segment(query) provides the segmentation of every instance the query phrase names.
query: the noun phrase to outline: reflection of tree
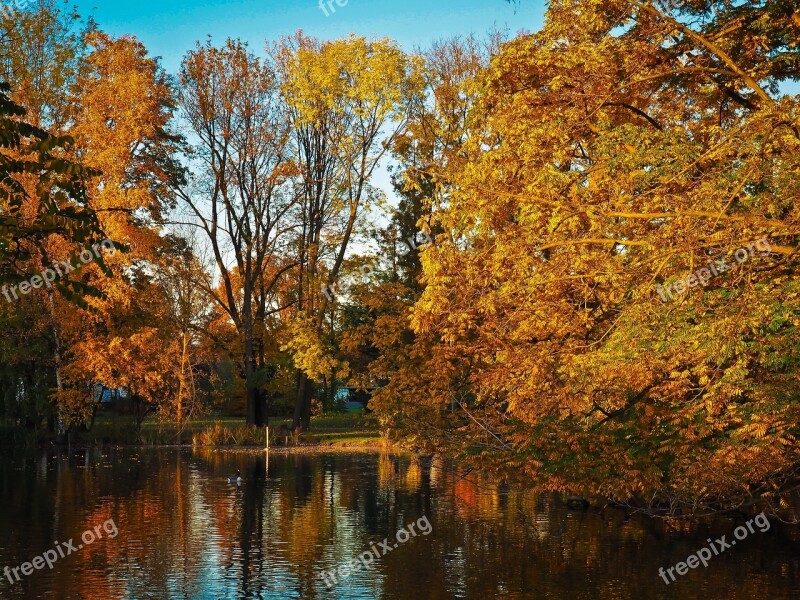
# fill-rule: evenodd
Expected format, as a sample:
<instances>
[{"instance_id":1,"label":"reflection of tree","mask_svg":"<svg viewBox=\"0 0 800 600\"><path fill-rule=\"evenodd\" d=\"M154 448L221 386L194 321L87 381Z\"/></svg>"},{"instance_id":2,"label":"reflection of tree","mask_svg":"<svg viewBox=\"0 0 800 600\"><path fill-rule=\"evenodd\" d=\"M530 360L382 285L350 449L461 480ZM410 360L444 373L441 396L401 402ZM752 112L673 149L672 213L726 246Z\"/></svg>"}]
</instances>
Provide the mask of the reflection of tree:
<instances>
[{"instance_id":1,"label":"reflection of tree","mask_svg":"<svg viewBox=\"0 0 800 600\"><path fill-rule=\"evenodd\" d=\"M258 458L252 463L246 483L243 487L243 498L242 523L240 536L241 554L241 592L246 597L251 597L251 569L255 569L256 576L252 578L255 584L252 594L258 594L263 591L260 582L264 581L265 557L263 553L264 545L265 501L266 463L264 458Z\"/></svg>"},{"instance_id":2,"label":"reflection of tree","mask_svg":"<svg viewBox=\"0 0 800 600\"><path fill-rule=\"evenodd\" d=\"M112 517L120 530L117 539L100 541L11 591L10 599L45 597L54 590L80 590L80 595L60 594L58 598L253 598L323 598L320 570L343 565L385 537L393 538L398 528L427 515L434 532L415 537L375 563L373 571L342 582L341 595L384 599L517 598L656 598L657 570L681 560L701 547L707 538L730 533L732 520L687 526L676 539L661 523L629 517L621 511L570 513L555 499L506 489L502 484L436 459L412 465L407 458L340 455L313 456L285 455L251 455L202 451L193 453L112 451L20 458L0 470L0 564L19 564L48 548ZM739 600L761 597L787 598L800 567L795 543L772 532L747 539L747 568L734 567L738 555L718 558L718 566L686 577L702 577L705 586L682 586L681 599L700 600L707 589L720 590L712 597ZM224 477L239 468L246 480L240 488L226 484ZM412 491L407 486L410 477L420 481Z\"/></svg>"},{"instance_id":3,"label":"reflection of tree","mask_svg":"<svg viewBox=\"0 0 800 600\"><path fill-rule=\"evenodd\" d=\"M312 491L312 473L313 467L310 457L303 455L296 455L294 458L296 467L294 480L295 494L295 500L300 504L304 504L308 499Z\"/></svg>"}]
</instances>

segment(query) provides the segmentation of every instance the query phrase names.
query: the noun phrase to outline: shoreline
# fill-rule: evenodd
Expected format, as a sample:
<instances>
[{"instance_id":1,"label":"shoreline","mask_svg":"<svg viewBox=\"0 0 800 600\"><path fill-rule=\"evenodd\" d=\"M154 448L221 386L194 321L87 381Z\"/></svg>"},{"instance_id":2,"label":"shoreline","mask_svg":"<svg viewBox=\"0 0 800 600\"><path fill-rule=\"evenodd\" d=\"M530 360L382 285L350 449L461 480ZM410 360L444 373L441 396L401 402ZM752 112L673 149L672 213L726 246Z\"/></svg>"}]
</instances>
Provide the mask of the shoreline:
<instances>
[{"instance_id":1,"label":"shoreline","mask_svg":"<svg viewBox=\"0 0 800 600\"><path fill-rule=\"evenodd\" d=\"M394 444L387 444L378 440L374 443L349 443L345 442L302 444L290 446L272 446L268 447L253 445L210 445L188 444L94 444L78 443L70 445L42 445L23 447L28 449L73 450L105 449L109 448L132 449L197 449L252 453L257 452L265 452L283 454L309 454L329 452L354 452L373 453L386 451L399 454L412 454L410 451ZM12 447L0 446L0 451L11 449ZM12 448L21 449L17 446Z\"/></svg>"}]
</instances>

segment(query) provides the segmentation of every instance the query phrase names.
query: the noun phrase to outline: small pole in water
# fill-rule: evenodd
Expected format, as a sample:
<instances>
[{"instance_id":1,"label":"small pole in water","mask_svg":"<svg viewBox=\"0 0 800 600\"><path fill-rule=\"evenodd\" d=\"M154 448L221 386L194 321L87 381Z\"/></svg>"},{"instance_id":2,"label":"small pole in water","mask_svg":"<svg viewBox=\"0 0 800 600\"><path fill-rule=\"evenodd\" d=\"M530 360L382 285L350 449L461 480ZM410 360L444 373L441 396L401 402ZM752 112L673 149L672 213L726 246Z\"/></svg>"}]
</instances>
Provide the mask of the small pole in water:
<instances>
[{"instance_id":1,"label":"small pole in water","mask_svg":"<svg viewBox=\"0 0 800 600\"><path fill-rule=\"evenodd\" d=\"M266 432L266 447L265 449L268 453L269 451L269 426L266 426L265 430Z\"/></svg>"}]
</instances>

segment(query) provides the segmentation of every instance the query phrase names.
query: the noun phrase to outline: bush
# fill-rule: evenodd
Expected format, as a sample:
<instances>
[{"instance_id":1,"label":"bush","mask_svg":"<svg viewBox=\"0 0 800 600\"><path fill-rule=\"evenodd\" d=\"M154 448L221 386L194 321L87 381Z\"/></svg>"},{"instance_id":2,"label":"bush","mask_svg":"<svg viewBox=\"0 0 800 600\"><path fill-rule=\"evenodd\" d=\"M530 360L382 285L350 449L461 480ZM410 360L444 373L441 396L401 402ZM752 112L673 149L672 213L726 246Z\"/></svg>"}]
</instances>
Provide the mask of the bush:
<instances>
[{"instance_id":1,"label":"bush","mask_svg":"<svg viewBox=\"0 0 800 600\"><path fill-rule=\"evenodd\" d=\"M249 427L245 426L229 428L224 426L218 421L212 426L192 435L192 442L194 446L214 446L218 447L231 445L236 446L252 446L263 447L266 443L266 435L264 429L255 427Z\"/></svg>"}]
</instances>

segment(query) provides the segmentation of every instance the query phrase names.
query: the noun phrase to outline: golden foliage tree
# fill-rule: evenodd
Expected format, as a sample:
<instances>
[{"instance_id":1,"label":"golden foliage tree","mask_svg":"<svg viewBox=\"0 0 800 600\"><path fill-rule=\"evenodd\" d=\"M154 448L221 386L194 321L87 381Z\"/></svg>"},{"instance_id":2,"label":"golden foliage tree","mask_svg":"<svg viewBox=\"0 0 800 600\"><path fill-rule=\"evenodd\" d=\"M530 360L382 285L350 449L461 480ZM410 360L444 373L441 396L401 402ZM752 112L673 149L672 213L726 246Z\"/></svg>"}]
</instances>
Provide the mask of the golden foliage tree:
<instances>
[{"instance_id":1,"label":"golden foliage tree","mask_svg":"<svg viewBox=\"0 0 800 600\"><path fill-rule=\"evenodd\" d=\"M165 213L174 202L172 190L183 174L174 157L181 140L170 131L174 100L166 75L140 42L130 37L115 39L98 31L86 37L90 50L78 82L71 128L80 157L100 170L90 181L92 201L104 230L118 250L105 255L104 263L112 272L102 275L96 262L82 267L75 279L100 291L99 297L88 297L85 310L69 310L60 299L54 299L59 357L58 397L63 416L72 423L82 423L98 403L97 388L126 389L141 409L140 418L154 407L175 401L179 378L173 367L181 361L174 324L169 318L169 297L163 287L156 284L155 276L165 244L160 228Z\"/></svg>"},{"instance_id":2,"label":"golden foliage tree","mask_svg":"<svg viewBox=\"0 0 800 600\"><path fill-rule=\"evenodd\" d=\"M283 40L275 51L294 139L293 154L298 177L299 210L297 236L299 272L296 311L301 322L296 328L304 333L290 345L298 367L298 390L293 427L309 428L313 375L328 370L330 359L319 352L322 327L330 299L319 291L337 281L360 218L377 202L377 193L370 185L372 176L394 140L402 129L409 109L421 85L417 62L388 40L370 40L355 36L325 43L300 35ZM325 364L309 365L310 356L318 356Z\"/></svg>"},{"instance_id":3,"label":"golden foliage tree","mask_svg":"<svg viewBox=\"0 0 800 600\"><path fill-rule=\"evenodd\" d=\"M430 447L443 446L536 481L542 488L596 494L650 506L713 505L743 503L753 494L778 493L795 472L800 407L791 389L798 376L798 308L797 255L800 140L797 98L779 93L782 82L798 78L798 15L792 3L774 1L715 7L706 2L663 5L633 0L568 1L552 2L544 30L509 42L480 79L481 98L469 115L474 133L448 160L435 162L429 170L448 194L435 216L445 232L423 255L426 288L413 313L414 331L433 345L430 362L452 379L404 376L385 391L404 415L411 409L396 393L415 390L428 416L420 420ZM656 287L675 283L671 299L662 300Z\"/></svg>"}]
</instances>

